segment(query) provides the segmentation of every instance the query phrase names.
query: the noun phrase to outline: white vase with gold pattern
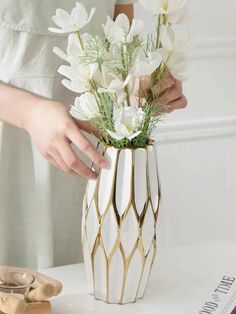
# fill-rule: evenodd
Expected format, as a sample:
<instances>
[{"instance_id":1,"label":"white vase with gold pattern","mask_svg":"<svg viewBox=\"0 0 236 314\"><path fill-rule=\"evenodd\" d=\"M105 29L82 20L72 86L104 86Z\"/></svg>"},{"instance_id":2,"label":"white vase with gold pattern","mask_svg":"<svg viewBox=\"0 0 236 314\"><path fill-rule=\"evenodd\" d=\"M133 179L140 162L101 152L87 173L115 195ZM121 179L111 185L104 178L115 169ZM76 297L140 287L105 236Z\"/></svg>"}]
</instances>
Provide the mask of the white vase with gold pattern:
<instances>
[{"instance_id":1,"label":"white vase with gold pattern","mask_svg":"<svg viewBox=\"0 0 236 314\"><path fill-rule=\"evenodd\" d=\"M110 162L110 170L101 169L96 181L88 181L86 193L84 199L82 226L82 239L84 258L90 289L95 298L110 303L117 303L122 304L132 302L143 297L150 273L156 254L156 225L160 200L160 192L155 151L155 147L150 145L145 148L133 149L119 149L112 147L106 147L104 152L105 156Z\"/></svg>"}]
</instances>

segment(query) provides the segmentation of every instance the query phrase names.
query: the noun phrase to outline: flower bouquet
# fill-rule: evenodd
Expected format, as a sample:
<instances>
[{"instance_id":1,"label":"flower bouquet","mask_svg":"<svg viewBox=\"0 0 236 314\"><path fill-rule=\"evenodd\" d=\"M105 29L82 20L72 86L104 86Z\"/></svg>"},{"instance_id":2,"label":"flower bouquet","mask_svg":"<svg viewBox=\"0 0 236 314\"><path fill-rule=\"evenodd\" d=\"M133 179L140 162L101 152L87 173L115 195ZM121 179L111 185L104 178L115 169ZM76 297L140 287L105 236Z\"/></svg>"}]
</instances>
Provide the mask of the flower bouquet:
<instances>
[{"instance_id":1,"label":"flower bouquet","mask_svg":"<svg viewBox=\"0 0 236 314\"><path fill-rule=\"evenodd\" d=\"M160 90L160 84L164 85L170 76L182 81L186 64L189 41L181 35L177 36L174 31L174 25L181 22L184 10L185 0L139 0L141 4L155 15L156 23L155 34L149 35L145 40L140 37L145 23L137 18L130 23L126 15L120 14L114 22L109 16L103 26L104 36L100 37L95 33L82 33L84 26L88 24L96 11L92 7L90 15L81 3L77 2L71 13L58 8L53 19L59 28L49 28L52 32L69 33L66 53L56 47L53 51L68 64L59 67L59 73L67 78L61 81L65 87L79 94L70 110L71 115L77 119L88 121L98 129L100 141L104 143L104 154L110 161L110 169L101 169L95 182L89 179L84 199L82 229L82 237L84 256L91 291L96 298L111 303L121 303L133 302L143 296L150 272L156 253L156 225L160 200L160 192L155 152L152 139L159 121L168 107Z\"/></svg>"}]
</instances>

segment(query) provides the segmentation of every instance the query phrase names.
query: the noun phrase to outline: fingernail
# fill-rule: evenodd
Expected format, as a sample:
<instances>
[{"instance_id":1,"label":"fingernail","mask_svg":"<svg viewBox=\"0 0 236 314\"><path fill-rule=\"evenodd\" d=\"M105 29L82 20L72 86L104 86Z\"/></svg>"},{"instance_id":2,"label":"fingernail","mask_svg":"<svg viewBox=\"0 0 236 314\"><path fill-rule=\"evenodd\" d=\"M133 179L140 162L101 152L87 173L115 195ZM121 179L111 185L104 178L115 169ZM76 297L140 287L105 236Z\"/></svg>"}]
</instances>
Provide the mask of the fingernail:
<instances>
[{"instance_id":1,"label":"fingernail","mask_svg":"<svg viewBox=\"0 0 236 314\"><path fill-rule=\"evenodd\" d=\"M91 175L90 173L90 179L92 180L96 180L97 179L97 175L94 171Z\"/></svg>"}]
</instances>

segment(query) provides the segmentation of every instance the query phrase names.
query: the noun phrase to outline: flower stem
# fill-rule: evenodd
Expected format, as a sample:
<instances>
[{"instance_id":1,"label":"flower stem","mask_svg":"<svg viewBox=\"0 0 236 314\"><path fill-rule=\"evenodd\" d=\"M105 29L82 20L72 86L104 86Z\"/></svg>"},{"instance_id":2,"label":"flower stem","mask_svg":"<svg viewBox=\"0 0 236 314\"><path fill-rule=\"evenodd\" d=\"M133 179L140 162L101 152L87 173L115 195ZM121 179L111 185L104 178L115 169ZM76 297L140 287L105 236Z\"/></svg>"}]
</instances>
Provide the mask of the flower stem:
<instances>
[{"instance_id":1,"label":"flower stem","mask_svg":"<svg viewBox=\"0 0 236 314\"><path fill-rule=\"evenodd\" d=\"M161 39L161 28L163 25L167 25L168 21L168 16L164 14L159 14L158 17L157 34L156 48L158 49L162 48ZM152 75L152 86L155 86L157 82L161 79L165 70L165 66L163 62L162 62L159 67Z\"/></svg>"},{"instance_id":2,"label":"flower stem","mask_svg":"<svg viewBox=\"0 0 236 314\"><path fill-rule=\"evenodd\" d=\"M122 76L124 82L128 74L127 66L125 60L125 54L123 45L121 48L121 52L122 64L124 70L122 72ZM124 88L126 95L127 102L128 106L131 106L130 97L128 85L127 84Z\"/></svg>"},{"instance_id":3,"label":"flower stem","mask_svg":"<svg viewBox=\"0 0 236 314\"><path fill-rule=\"evenodd\" d=\"M159 14L157 20L157 32L156 30L157 34L156 45L156 49L162 48L161 47L161 39L160 41L161 28L163 21L163 15L161 14Z\"/></svg>"},{"instance_id":4,"label":"flower stem","mask_svg":"<svg viewBox=\"0 0 236 314\"><path fill-rule=\"evenodd\" d=\"M83 42L80 31L78 29L77 33L80 44L82 49L84 50L84 46Z\"/></svg>"}]
</instances>

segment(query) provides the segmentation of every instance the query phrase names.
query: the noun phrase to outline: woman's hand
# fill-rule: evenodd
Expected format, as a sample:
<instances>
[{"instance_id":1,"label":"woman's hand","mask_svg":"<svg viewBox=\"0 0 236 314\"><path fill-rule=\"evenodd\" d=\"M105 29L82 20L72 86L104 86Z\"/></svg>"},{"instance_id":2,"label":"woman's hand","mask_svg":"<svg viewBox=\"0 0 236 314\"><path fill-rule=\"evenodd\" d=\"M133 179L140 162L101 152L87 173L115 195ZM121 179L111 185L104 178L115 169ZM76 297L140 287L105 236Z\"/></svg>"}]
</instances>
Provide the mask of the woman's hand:
<instances>
[{"instance_id":1,"label":"woman's hand","mask_svg":"<svg viewBox=\"0 0 236 314\"><path fill-rule=\"evenodd\" d=\"M86 166L78 157L71 147L71 143L75 144L81 151L85 154L100 168L108 168L108 163L105 158L101 155L82 133L79 129L96 134L96 129L87 123L76 121L71 117L66 106L60 103L43 99L38 99L38 102L29 108L24 120L24 127L30 135L34 143L44 158L61 170L77 175L91 179L95 179L98 175Z\"/></svg>"},{"instance_id":2,"label":"woman's hand","mask_svg":"<svg viewBox=\"0 0 236 314\"><path fill-rule=\"evenodd\" d=\"M172 112L177 109L181 109L186 108L187 104L187 100L185 96L183 94L182 86L182 82L179 81L175 79L170 75L165 79L166 80L161 81L155 86L152 89L154 95L158 95L157 101L153 103L155 104L164 104L166 108L166 109L162 110L169 113ZM144 91L144 92L150 87L150 83L151 79L150 77L143 77L141 81L141 86Z\"/></svg>"}]
</instances>

